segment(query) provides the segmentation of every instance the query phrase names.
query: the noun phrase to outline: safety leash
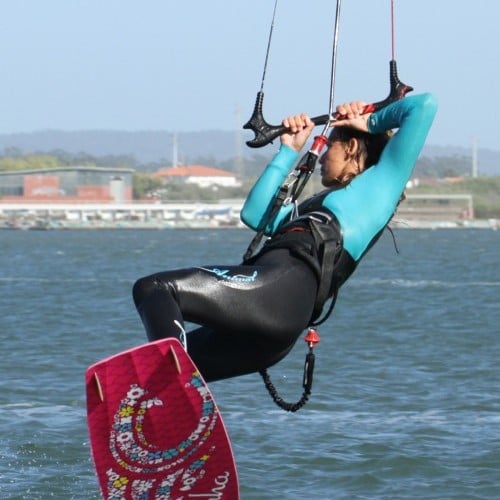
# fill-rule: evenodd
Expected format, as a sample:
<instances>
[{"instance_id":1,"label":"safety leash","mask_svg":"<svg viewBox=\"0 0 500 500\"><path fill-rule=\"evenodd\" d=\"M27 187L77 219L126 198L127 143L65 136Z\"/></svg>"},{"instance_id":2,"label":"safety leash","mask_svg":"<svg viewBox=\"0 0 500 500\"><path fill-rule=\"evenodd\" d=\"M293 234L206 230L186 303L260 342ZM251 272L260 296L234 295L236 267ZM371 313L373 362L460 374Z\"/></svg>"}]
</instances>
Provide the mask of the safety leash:
<instances>
[{"instance_id":1,"label":"safety leash","mask_svg":"<svg viewBox=\"0 0 500 500\"><path fill-rule=\"evenodd\" d=\"M305 405L308 400L311 393L315 360L315 356L313 350L315 346L320 340L319 336L316 330L310 327L304 340L307 342L309 349L305 359L302 385L304 390L302 396L297 402L293 403L286 402L283 398L280 397L277 390L272 382L268 373L265 369L259 372L263 379L266 387L274 402L281 408L289 412L296 412Z\"/></svg>"}]
</instances>

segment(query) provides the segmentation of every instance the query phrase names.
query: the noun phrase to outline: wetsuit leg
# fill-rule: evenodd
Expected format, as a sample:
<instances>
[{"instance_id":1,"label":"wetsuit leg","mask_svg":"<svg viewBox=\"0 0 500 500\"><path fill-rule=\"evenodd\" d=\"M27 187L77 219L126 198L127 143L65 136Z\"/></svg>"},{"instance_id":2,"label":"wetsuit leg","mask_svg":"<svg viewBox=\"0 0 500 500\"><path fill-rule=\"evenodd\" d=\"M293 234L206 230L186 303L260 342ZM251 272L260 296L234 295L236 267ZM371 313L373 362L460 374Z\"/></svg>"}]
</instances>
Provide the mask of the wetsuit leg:
<instances>
[{"instance_id":1,"label":"wetsuit leg","mask_svg":"<svg viewBox=\"0 0 500 500\"><path fill-rule=\"evenodd\" d=\"M142 278L135 283L133 292L135 304L144 324L149 339L153 340L169 336L179 337L180 331L173 320L191 322L202 326L187 334L188 351L207 381L214 380L258 371L279 361L290 351L301 332L307 327L312 313L317 289L316 275L307 264L289 254L288 250L275 250L265 254L252 265L226 266L208 266L163 272Z\"/></svg>"}]
</instances>

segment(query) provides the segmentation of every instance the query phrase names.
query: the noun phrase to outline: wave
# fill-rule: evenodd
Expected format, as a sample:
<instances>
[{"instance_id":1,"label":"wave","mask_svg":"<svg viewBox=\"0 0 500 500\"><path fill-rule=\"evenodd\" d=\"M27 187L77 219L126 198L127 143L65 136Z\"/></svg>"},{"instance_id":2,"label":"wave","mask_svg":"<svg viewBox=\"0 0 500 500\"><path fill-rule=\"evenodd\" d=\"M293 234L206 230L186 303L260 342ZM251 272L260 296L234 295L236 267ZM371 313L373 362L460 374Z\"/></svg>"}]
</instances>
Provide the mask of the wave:
<instances>
[{"instance_id":1,"label":"wave","mask_svg":"<svg viewBox=\"0 0 500 500\"><path fill-rule=\"evenodd\" d=\"M353 286L393 286L403 288L426 288L430 287L439 288L490 287L496 287L500 286L500 281L472 281L468 282L463 280L457 282L436 280L422 280L400 279L378 278L372 278L370 279L353 279L350 284Z\"/></svg>"},{"instance_id":2,"label":"wave","mask_svg":"<svg viewBox=\"0 0 500 500\"><path fill-rule=\"evenodd\" d=\"M472 281L468 282L463 280L454 282L453 281L431 280L416 280L396 278L374 278L364 279L354 278L349 281L349 286L393 286L403 288L425 288L429 287L440 288L487 287L500 287L500 281ZM134 278L110 276L104 275L105 276L83 278L73 277L69 278L53 277L37 277L15 276L8 276L0 277L0 283L26 282L29 283L93 283L104 282L108 283L111 278L113 282L120 283L134 283Z\"/></svg>"}]
</instances>

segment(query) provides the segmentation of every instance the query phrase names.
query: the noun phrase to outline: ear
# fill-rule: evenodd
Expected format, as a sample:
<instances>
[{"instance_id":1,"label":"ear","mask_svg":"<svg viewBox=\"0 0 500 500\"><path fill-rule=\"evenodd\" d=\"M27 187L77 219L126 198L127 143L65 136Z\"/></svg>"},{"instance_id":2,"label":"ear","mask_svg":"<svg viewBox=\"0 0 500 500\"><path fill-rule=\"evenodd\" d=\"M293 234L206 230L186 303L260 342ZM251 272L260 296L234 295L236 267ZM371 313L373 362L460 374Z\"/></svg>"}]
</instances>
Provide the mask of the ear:
<instances>
[{"instance_id":1,"label":"ear","mask_svg":"<svg viewBox=\"0 0 500 500\"><path fill-rule=\"evenodd\" d=\"M359 142L357 138L351 137L347 143L346 146L346 150L347 154L353 158L357 156L359 149Z\"/></svg>"}]
</instances>

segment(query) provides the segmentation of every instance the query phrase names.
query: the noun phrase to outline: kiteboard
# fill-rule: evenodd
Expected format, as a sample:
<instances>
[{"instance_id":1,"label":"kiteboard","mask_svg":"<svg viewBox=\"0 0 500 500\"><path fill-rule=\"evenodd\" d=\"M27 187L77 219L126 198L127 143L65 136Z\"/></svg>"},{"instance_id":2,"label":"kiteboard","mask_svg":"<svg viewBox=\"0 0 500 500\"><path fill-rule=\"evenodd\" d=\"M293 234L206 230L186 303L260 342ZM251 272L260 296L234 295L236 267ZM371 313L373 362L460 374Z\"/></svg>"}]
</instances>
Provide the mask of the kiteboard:
<instances>
[{"instance_id":1,"label":"kiteboard","mask_svg":"<svg viewBox=\"0 0 500 500\"><path fill-rule=\"evenodd\" d=\"M226 429L211 392L191 359L177 339L167 338L131 349L105 359L89 367L86 372L87 413L92 456L102 494L104 499L143 500L182 500L196 498L237 500L239 496L238 481L234 458Z\"/></svg>"}]
</instances>

